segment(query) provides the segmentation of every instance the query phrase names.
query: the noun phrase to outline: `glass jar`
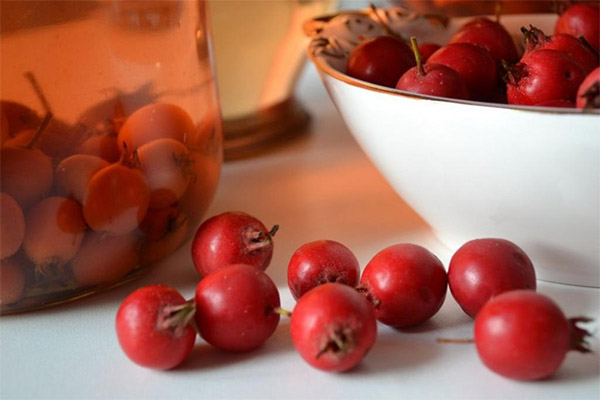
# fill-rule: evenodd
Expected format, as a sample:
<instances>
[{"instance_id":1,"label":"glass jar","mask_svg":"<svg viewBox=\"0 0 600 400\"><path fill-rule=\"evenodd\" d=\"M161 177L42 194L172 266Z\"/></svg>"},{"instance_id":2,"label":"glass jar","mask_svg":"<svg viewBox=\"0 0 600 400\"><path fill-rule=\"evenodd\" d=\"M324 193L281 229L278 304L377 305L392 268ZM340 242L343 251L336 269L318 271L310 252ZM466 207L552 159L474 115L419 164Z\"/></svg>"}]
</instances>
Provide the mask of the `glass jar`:
<instances>
[{"instance_id":1,"label":"glass jar","mask_svg":"<svg viewBox=\"0 0 600 400\"><path fill-rule=\"evenodd\" d=\"M171 254L193 233L208 207L216 190L222 161L222 133L204 1L19 1L1 2L1 152L0 156L1 222L0 309L3 314L42 307L81 297L132 279L147 267Z\"/></svg>"}]
</instances>

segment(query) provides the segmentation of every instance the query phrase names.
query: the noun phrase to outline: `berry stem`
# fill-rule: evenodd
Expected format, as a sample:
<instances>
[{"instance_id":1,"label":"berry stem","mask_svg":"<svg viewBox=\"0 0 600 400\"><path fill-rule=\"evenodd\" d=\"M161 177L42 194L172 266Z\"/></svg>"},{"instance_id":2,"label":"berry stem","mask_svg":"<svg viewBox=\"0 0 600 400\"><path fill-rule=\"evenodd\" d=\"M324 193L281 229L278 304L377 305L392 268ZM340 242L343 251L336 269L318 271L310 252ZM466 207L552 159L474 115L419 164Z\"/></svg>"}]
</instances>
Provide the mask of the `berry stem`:
<instances>
[{"instance_id":1,"label":"berry stem","mask_svg":"<svg viewBox=\"0 0 600 400\"><path fill-rule=\"evenodd\" d=\"M30 82L36 94L41 102L43 107L46 112L47 113L51 113L51 108L48 101L41 88L41 87L38 82L34 75L31 71L26 71L25 76Z\"/></svg>"},{"instance_id":2,"label":"berry stem","mask_svg":"<svg viewBox=\"0 0 600 400\"><path fill-rule=\"evenodd\" d=\"M437 343L452 344L467 344L474 343L474 339L469 338L459 339L439 338L437 338L436 341Z\"/></svg>"},{"instance_id":3,"label":"berry stem","mask_svg":"<svg viewBox=\"0 0 600 400\"><path fill-rule=\"evenodd\" d=\"M184 303L176 306L165 306L158 315L157 322L157 328L160 330L172 330L176 336L180 336L185 328L190 324L194 316L196 309L194 300L190 299Z\"/></svg>"},{"instance_id":4,"label":"berry stem","mask_svg":"<svg viewBox=\"0 0 600 400\"><path fill-rule=\"evenodd\" d=\"M273 310L273 312L286 317L291 318L292 314L293 313L280 307L275 307Z\"/></svg>"},{"instance_id":5,"label":"berry stem","mask_svg":"<svg viewBox=\"0 0 600 400\"><path fill-rule=\"evenodd\" d=\"M425 75L425 71L422 62L422 58L419 51L418 47L418 43L416 37L411 35L410 40L411 48L412 48L415 58L417 68L419 76L423 76Z\"/></svg>"},{"instance_id":6,"label":"berry stem","mask_svg":"<svg viewBox=\"0 0 600 400\"><path fill-rule=\"evenodd\" d=\"M53 116L52 112L47 112L43 120L35 133L33 137L27 145L26 148L28 149L32 149L35 145L38 142Z\"/></svg>"}]
</instances>

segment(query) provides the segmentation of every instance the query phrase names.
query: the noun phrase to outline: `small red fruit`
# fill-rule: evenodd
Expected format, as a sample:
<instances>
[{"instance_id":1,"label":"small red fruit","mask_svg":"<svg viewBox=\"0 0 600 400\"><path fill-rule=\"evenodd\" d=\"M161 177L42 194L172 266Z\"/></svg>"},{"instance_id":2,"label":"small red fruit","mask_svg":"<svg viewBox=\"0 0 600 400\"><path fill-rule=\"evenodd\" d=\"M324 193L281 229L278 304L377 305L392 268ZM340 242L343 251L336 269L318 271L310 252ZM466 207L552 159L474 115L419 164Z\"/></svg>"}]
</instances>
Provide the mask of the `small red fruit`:
<instances>
[{"instance_id":1,"label":"small red fruit","mask_svg":"<svg viewBox=\"0 0 600 400\"><path fill-rule=\"evenodd\" d=\"M291 319L291 332L292 340L297 350L306 362L312 366L322 370L339 372L348 370L359 364L374 344L377 333L377 327L375 315L372 307L365 298L352 288L338 283L326 283L313 289L300 298L293 311Z\"/></svg>"},{"instance_id":2,"label":"small red fruit","mask_svg":"<svg viewBox=\"0 0 600 400\"><path fill-rule=\"evenodd\" d=\"M600 51L600 7L596 4L575 4L567 8L567 9L558 19L555 26L555 34L566 33L576 37L583 36L590 45L594 48L596 52Z\"/></svg>"},{"instance_id":3,"label":"small red fruit","mask_svg":"<svg viewBox=\"0 0 600 400\"><path fill-rule=\"evenodd\" d=\"M410 47L400 39L392 36L379 36L361 42L349 55L346 73L352 77L376 84L393 88L404 72L415 65L415 61Z\"/></svg>"},{"instance_id":4,"label":"small red fruit","mask_svg":"<svg viewBox=\"0 0 600 400\"><path fill-rule=\"evenodd\" d=\"M422 62L425 63L427 62L429 58L433 53L441 48L441 46L435 43L431 43L427 42L426 43L422 43L418 45L418 49L421 56Z\"/></svg>"},{"instance_id":5,"label":"small red fruit","mask_svg":"<svg viewBox=\"0 0 600 400\"><path fill-rule=\"evenodd\" d=\"M456 71L464 80L467 86L470 97L474 100L489 100L495 93L497 82L497 71L495 62L487 50L482 47L468 43L451 43L437 51L428 59L428 64L436 63L444 65Z\"/></svg>"},{"instance_id":6,"label":"small red fruit","mask_svg":"<svg viewBox=\"0 0 600 400\"><path fill-rule=\"evenodd\" d=\"M570 55L574 60L578 62L586 74L592 71L598 64L597 55L593 54L591 50L579 39L569 34L563 33L555 34L553 37L545 35L543 31L531 25L529 29L521 28L524 37L526 48L526 54L536 50L545 49L563 51Z\"/></svg>"},{"instance_id":7,"label":"small red fruit","mask_svg":"<svg viewBox=\"0 0 600 400\"><path fill-rule=\"evenodd\" d=\"M223 350L238 352L250 351L262 345L274 332L278 324L280 317L278 311L280 304L279 294L275 285L269 277L261 270L249 265L239 264L229 266L212 273L201 280L196 289L195 299L196 309L196 323L202 338L212 345Z\"/></svg>"},{"instance_id":8,"label":"small red fruit","mask_svg":"<svg viewBox=\"0 0 600 400\"><path fill-rule=\"evenodd\" d=\"M410 92L440 97L460 99L468 99L469 97L467 88L464 80L456 71L442 64L428 63L423 65L421 61L415 38L412 36L413 48L417 65L404 73L397 83L396 88Z\"/></svg>"},{"instance_id":9,"label":"small red fruit","mask_svg":"<svg viewBox=\"0 0 600 400\"><path fill-rule=\"evenodd\" d=\"M340 243L329 240L320 240L307 243L298 248L292 256L288 266L288 285L292 294L295 299L299 298L307 292L315 287L328 282L335 282L354 287L358 284L360 273L360 267L358 261L352 252L345 246Z\"/></svg>"},{"instance_id":10,"label":"small red fruit","mask_svg":"<svg viewBox=\"0 0 600 400\"><path fill-rule=\"evenodd\" d=\"M144 367L163 370L174 368L186 359L193 349L196 333L190 322L194 314L194 304L186 301L175 289L164 285L155 285L141 288L130 294L120 306L116 316L116 331L121 348L132 361Z\"/></svg>"},{"instance_id":11,"label":"small red fruit","mask_svg":"<svg viewBox=\"0 0 600 400\"><path fill-rule=\"evenodd\" d=\"M473 319L488 300L504 292L519 289L536 289L536 278L533 264L525 252L512 242L502 239L487 238L473 240L466 243L457 250L451 259L448 271L448 278L450 289L455 299L464 311Z\"/></svg>"},{"instance_id":12,"label":"small red fruit","mask_svg":"<svg viewBox=\"0 0 600 400\"><path fill-rule=\"evenodd\" d=\"M192 243L192 256L194 264L199 273L205 276L229 265L236 264L246 264L265 270L268 266L271 260L273 252L273 236L278 229L276 224L270 232L257 218L241 212L226 212L206 220L198 229Z\"/></svg>"},{"instance_id":13,"label":"small red fruit","mask_svg":"<svg viewBox=\"0 0 600 400\"><path fill-rule=\"evenodd\" d=\"M575 350L582 352L590 352L589 347L585 340L588 335L586 331L576 326L577 322L586 322L585 318L567 320L560 308L548 297L528 290L517 290L502 294L488 302L482 309L475 320L474 332L475 342L479 356L485 365L493 371L505 377L517 380L534 380L546 378L551 375L560 367L568 351Z\"/></svg>"},{"instance_id":14,"label":"small red fruit","mask_svg":"<svg viewBox=\"0 0 600 400\"><path fill-rule=\"evenodd\" d=\"M548 101L559 100L575 101L577 90L586 76L578 62L574 60L565 52L547 49L541 49L529 53L517 64L509 68L507 72L507 97L509 104L522 105L533 105Z\"/></svg>"},{"instance_id":15,"label":"small red fruit","mask_svg":"<svg viewBox=\"0 0 600 400\"><path fill-rule=\"evenodd\" d=\"M584 109L600 109L600 67L598 67L589 74L583 81L578 89L576 101L576 107Z\"/></svg>"},{"instance_id":16,"label":"small red fruit","mask_svg":"<svg viewBox=\"0 0 600 400\"><path fill-rule=\"evenodd\" d=\"M505 28L498 22L485 18L476 18L466 23L454 34L449 43L468 43L480 46L488 50L493 59L499 64L502 60L512 63L517 61L519 57L516 46L511 36Z\"/></svg>"},{"instance_id":17,"label":"small red fruit","mask_svg":"<svg viewBox=\"0 0 600 400\"><path fill-rule=\"evenodd\" d=\"M364 269L361 279L361 285L375 306L377 319L384 324L399 328L409 327L423 323L432 317L441 307L444 301L447 289L447 277L446 272L440 260L425 248L412 244L399 244L387 248L377 253Z\"/></svg>"}]
</instances>

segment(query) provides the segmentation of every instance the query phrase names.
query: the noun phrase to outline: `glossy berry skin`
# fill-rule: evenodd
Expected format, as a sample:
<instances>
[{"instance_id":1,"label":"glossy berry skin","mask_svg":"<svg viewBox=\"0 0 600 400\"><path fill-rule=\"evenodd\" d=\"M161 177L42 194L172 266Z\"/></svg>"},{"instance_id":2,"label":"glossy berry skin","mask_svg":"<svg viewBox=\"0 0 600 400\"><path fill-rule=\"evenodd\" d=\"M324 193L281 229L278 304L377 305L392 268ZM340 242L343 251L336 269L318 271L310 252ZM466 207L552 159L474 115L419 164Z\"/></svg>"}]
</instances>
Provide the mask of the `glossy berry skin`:
<instances>
[{"instance_id":1,"label":"glossy berry skin","mask_svg":"<svg viewBox=\"0 0 600 400\"><path fill-rule=\"evenodd\" d=\"M242 212L226 212L206 220L198 229L192 243L192 256L194 264L199 273L205 276L231 264L244 264L251 265L263 270L267 268L272 258L273 250L272 236L263 224L254 217Z\"/></svg>"},{"instance_id":2,"label":"glossy berry skin","mask_svg":"<svg viewBox=\"0 0 600 400\"><path fill-rule=\"evenodd\" d=\"M418 49L421 56L421 59L423 63L425 63L433 53L441 48L441 46L435 43L424 42L426 43L422 43L418 44Z\"/></svg>"},{"instance_id":3,"label":"glossy berry skin","mask_svg":"<svg viewBox=\"0 0 600 400\"><path fill-rule=\"evenodd\" d=\"M116 318L116 328L118 339L122 349L133 362L148 368L164 370L173 368L183 362L192 351L196 336L194 328L188 323L193 309L187 308L187 318L182 318L179 324L170 318L174 316L174 311L186 306L186 301L175 289L164 285L155 285L141 288L130 294L119 307Z\"/></svg>"},{"instance_id":4,"label":"glossy berry skin","mask_svg":"<svg viewBox=\"0 0 600 400\"><path fill-rule=\"evenodd\" d=\"M361 42L349 55L346 73L352 77L376 84L388 87L393 88L403 73L416 64L412 51L409 46L400 39L390 36L379 36Z\"/></svg>"},{"instance_id":5,"label":"glossy berry skin","mask_svg":"<svg viewBox=\"0 0 600 400\"><path fill-rule=\"evenodd\" d=\"M196 312L195 319L201 337L210 344L220 349L235 352L250 351L262 345L274 332L279 322L279 314L275 311L280 305L279 295L276 287L269 277L261 270L249 265L239 264L221 269L203 278L197 286L195 296Z\"/></svg>"},{"instance_id":6,"label":"glossy berry skin","mask_svg":"<svg viewBox=\"0 0 600 400\"><path fill-rule=\"evenodd\" d=\"M582 109L600 109L600 67L598 67L590 73L583 81L578 90L576 100L576 107Z\"/></svg>"},{"instance_id":7,"label":"glossy berry skin","mask_svg":"<svg viewBox=\"0 0 600 400\"><path fill-rule=\"evenodd\" d=\"M441 64L436 64L428 63L423 66L423 71L420 71L417 66L412 68L402 75L396 86L397 89L404 90L409 92L448 98L460 99L467 100L469 97L468 90L463 79L457 72L446 66Z\"/></svg>"},{"instance_id":8,"label":"glossy berry skin","mask_svg":"<svg viewBox=\"0 0 600 400\"><path fill-rule=\"evenodd\" d=\"M597 52L600 51L600 6L591 4L575 4L567 8L557 21L555 27L555 34L566 33L576 37L583 36Z\"/></svg>"},{"instance_id":9,"label":"glossy berry skin","mask_svg":"<svg viewBox=\"0 0 600 400\"><path fill-rule=\"evenodd\" d=\"M597 56L579 39L569 34L563 33L556 34L551 37L546 35L540 30L532 26L529 30L522 29L526 45L526 54L536 50L545 49L563 51L570 55L574 60L578 62L586 74L590 73L598 64Z\"/></svg>"},{"instance_id":10,"label":"glossy berry skin","mask_svg":"<svg viewBox=\"0 0 600 400\"><path fill-rule=\"evenodd\" d=\"M565 52L545 49L541 49L527 54L509 73L507 81L507 97L509 104L520 105L533 105L552 100L565 100L574 102L577 91L586 75L580 65Z\"/></svg>"},{"instance_id":11,"label":"glossy berry skin","mask_svg":"<svg viewBox=\"0 0 600 400\"><path fill-rule=\"evenodd\" d=\"M516 245L508 240L492 238L471 240L460 247L454 254L450 262L448 273L449 286L454 298L465 312L470 316L474 318L482 307L492 298L508 291L520 289L536 290L536 278L533 264L525 252Z\"/></svg>"},{"instance_id":12,"label":"glossy berry skin","mask_svg":"<svg viewBox=\"0 0 600 400\"><path fill-rule=\"evenodd\" d=\"M519 57L516 46L511 36L505 28L499 23L486 18L476 18L466 23L454 34L448 43L468 43L480 46L488 50L495 62L499 64L503 60L510 63L517 62Z\"/></svg>"},{"instance_id":13,"label":"glossy berry skin","mask_svg":"<svg viewBox=\"0 0 600 400\"><path fill-rule=\"evenodd\" d=\"M412 244L399 244L388 247L376 254L364 269L361 279L361 288L366 289L367 297L374 303L377 319L382 323L398 328L403 328L418 325L430 319L440 308L444 301L447 289L447 277L446 272L440 260L425 248Z\"/></svg>"},{"instance_id":14,"label":"glossy berry skin","mask_svg":"<svg viewBox=\"0 0 600 400\"><path fill-rule=\"evenodd\" d=\"M545 378L553 374L560 366L565 358L567 352L571 349L570 326L569 322L560 309L551 299L535 292L526 290L517 290L502 294L489 301L481 310L475 319L474 332L475 343L480 359L491 370L510 379L521 380L536 380Z\"/></svg>"},{"instance_id":15,"label":"glossy berry skin","mask_svg":"<svg viewBox=\"0 0 600 400\"><path fill-rule=\"evenodd\" d=\"M296 300L310 290L319 285L330 282L335 282L354 287L358 285L360 274L360 269L359 262L351 251L345 246L340 243L329 240L319 240L304 244L294 252L288 265L287 275L289 288L293 296Z\"/></svg>"},{"instance_id":16,"label":"glossy berry skin","mask_svg":"<svg viewBox=\"0 0 600 400\"><path fill-rule=\"evenodd\" d=\"M315 368L327 371L339 372L348 370L358 365L374 344L377 333L377 325L373 308L366 299L353 288L339 283L326 283L313 289L300 298L293 311L290 324L292 340L296 349L307 363Z\"/></svg>"},{"instance_id":17,"label":"glossy berry skin","mask_svg":"<svg viewBox=\"0 0 600 400\"><path fill-rule=\"evenodd\" d=\"M429 59L427 63L436 63L444 65L458 72L464 80L467 86L471 100L487 100L494 95L497 84L497 71L495 62L487 50L479 46L468 43L454 43L446 45L434 53Z\"/></svg>"}]
</instances>

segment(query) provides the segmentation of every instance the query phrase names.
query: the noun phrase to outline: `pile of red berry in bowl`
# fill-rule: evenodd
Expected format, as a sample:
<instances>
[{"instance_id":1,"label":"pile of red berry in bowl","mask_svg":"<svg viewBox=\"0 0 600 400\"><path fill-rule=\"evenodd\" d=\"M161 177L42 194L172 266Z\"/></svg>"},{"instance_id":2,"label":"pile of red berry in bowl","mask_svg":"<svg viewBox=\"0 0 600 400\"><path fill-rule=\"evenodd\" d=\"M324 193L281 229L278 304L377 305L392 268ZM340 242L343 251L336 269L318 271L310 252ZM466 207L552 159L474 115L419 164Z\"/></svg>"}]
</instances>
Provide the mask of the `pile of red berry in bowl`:
<instances>
[{"instance_id":1,"label":"pile of red berry in bowl","mask_svg":"<svg viewBox=\"0 0 600 400\"><path fill-rule=\"evenodd\" d=\"M451 18L419 14L400 7L351 11L307 21L305 31L312 39L307 51L327 90L349 129L365 152L399 195L427 221L442 242L453 249L473 237L509 237L520 243L536 264L539 278L550 281L599 287L600 283L600 139L600 74L598 55L600 7L594 4L574 4L560 14L521 14Z\"/></svg>"}]
</instances>

